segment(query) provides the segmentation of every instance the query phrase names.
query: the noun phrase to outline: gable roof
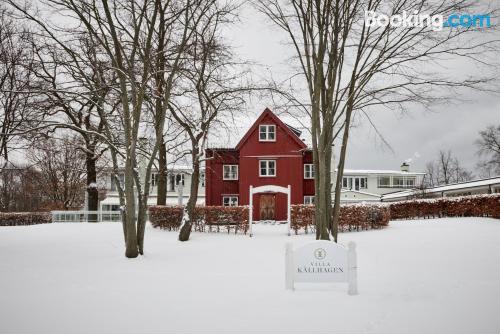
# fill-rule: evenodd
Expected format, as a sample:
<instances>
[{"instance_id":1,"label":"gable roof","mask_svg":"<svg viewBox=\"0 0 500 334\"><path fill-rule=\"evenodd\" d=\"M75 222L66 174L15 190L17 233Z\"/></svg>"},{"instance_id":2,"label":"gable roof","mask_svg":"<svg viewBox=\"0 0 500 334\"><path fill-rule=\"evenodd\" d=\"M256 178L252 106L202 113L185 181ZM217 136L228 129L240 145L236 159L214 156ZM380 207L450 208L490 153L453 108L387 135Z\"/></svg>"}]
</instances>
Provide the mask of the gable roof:
<instances>
[{"instance_id":1,"label":"gable roof","mask_svg":"<svg viewBox=\"0 0 500 334\"><path fill-rule=\"evenodd\" d=\"M235 148L239 150L244 143L248 140L250 136L264 118L264 117L269 116L273 120L275 124L279 127L294 141L298 144L301 149L306 149L307 145L303 142L293 130L279 119L269 108L265 108L265 109L246 133L238 143Z\"/></svg>"}]
</instances>

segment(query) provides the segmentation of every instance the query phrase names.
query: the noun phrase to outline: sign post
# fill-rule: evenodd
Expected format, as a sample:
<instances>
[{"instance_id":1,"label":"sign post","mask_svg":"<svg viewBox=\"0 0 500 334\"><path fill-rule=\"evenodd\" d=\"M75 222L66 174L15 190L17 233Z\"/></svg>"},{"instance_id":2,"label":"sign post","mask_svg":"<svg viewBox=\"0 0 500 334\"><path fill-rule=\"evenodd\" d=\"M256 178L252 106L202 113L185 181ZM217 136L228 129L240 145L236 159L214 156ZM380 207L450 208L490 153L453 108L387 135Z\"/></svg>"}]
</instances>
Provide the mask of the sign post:
<instances>
[{"instance_id":1,"label":"sign post","mask_svg":"<svg viewBox=\"0 0 500 334\"><path fill-rule=\"evenodd\" d=\"M344 282L348 283L348 295L354 295L358 294L357 285L357 262L354 242L350 242L347 248L331 241L319 240L298 247L294 249L292 243L286 243L285 264L285 285L286 289L295 290L295 283L325 283Z\"/></svg>"}]
</instances>

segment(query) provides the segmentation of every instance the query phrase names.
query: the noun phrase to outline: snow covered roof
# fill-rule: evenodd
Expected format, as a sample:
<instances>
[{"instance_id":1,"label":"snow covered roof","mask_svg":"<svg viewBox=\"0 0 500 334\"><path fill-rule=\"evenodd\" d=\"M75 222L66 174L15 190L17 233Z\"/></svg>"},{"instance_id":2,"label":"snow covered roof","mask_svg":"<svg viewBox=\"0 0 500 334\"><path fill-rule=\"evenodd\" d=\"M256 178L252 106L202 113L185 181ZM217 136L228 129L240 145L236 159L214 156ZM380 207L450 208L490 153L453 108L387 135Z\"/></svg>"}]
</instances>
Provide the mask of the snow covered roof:
<instances>
[{"instance_id":1,"label":"snow covered roof","mask_svg":"<svg viewBox=\"0 0 500 334\"><path fill-rule=\"evenodd\" d=\"M421 172L408 172L397 170L373 170L351 169L344 169L344 175L349 175L354 174L358 175L363 174L387 175L424 175L427 173Z\"/></svg>"},{"instance_id":2,"label":"snow covered roof","mask_svg":"<svg viewBox=\"0 0 500 334\"><path fill-rule=\"evenodd\" d=\"M351 189L347 190L343 189L342 191L341 189L341 193L348 193L352 192L353 193L357 193L365 195L374 197L379 198L381 197L381 195L367 192L357 190L353 190Z\"/></svg>"},{"instance_id":3,"label":"snow covered roof","mask_svg":"<svg viewBox=\"0 0 500 334\"><path fill-rule=\"evenodd\" d=\"M496 185L500 185L500 176L496 177L465 182L452 184L441 186L425 189L425 193L432 193L448 191L457 190L467 189L485 186ZM382 199L386 199L404 197L413 195L423 191L421 190L406 190L402 191L388 194L382 196Z\"/></svg>"}]
</instances>

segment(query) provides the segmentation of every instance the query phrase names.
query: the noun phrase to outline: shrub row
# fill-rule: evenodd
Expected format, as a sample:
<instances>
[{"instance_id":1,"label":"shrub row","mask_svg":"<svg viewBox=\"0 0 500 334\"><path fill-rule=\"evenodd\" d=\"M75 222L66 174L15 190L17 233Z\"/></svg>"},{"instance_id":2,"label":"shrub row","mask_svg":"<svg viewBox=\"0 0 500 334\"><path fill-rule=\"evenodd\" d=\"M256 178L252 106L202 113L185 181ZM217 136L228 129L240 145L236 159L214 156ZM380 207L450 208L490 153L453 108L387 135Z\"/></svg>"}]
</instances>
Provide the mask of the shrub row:
<instances>
[{"instance_id":1,"label":"shrub row","mask_svg":"<svg viewBox=\"0 0 500 334\"><path fill-rule=\"evenodd\" d=\"M30 225L52 223L52 218L51 213L47 212L0 212L0 226L17 226Z\"/></svg>"},{"instance_id":2,"label":"shrub row","mask_svg":"<svg viewBox=\"0 0 500 334\"><path fill-rule=\"evenodd\" d=\"M382 227L388 225L390 218L389 206L382 204L366 204L347 204L341 205L340 212L339 231L356 231ZM315 231L314 216L315 205L291 205L291 226L297 235L302 229L305 233L307 233Z\"/></svg>"},{"instance_id":3,"label":"shrub row","mask_svg":"<svg viewBox=\"0 0 500 334\"><path fill-rule=\"evenodd\" d=\"M446 217L475 216L479 217L483 216L487 217L500 218L500 194L491 194L489 195L474 195L470 196L430 199L422 199L412 200L390 203L390 214L392 219L436 218Z\"/></svg>"},{"instance_id":4,"label":"shrub row","mask_svg":"<svg viewBox=\"0 0 500 334\"><path fill-rule=\"evenodd\" d=\"M233 229L235 233L242 232L246 234L248 230L248 219L249 211L247 206L228 207L226 206L197 206L194 213L193 226L194 230L202 232L209 231L217 231L215 232L226 231L230 233ZM153 227L170 230L176 230L180 227L180 223L183 215L183 206L153 206L149 208L149 219Z\"/></svg>"}]
</instances>

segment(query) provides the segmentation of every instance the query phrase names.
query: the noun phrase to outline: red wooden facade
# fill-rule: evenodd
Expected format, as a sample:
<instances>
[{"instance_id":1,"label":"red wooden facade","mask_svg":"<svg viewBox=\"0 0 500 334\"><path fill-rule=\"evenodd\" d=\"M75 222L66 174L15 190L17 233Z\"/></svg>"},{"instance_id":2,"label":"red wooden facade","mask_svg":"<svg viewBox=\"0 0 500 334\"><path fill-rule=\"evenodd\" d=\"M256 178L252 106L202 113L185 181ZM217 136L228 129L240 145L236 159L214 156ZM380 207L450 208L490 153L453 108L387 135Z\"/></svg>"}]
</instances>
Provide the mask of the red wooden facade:
<instances>
[{"instance_id":1,"label":"red wooden facade","mask_svg":"<svg viewBox=\"0 0 500 334\"><path fill-rule=\"evenodd\" d=\"M304 204L305 196L314 196L314 182L313 175L309 171L312 166L303 166L307 164L312 164L312 153L299 137L301 133L285 124L270 110L266 108L235 148L217 148L207 149L206 172L206 205L225 205L232 204L243 205L249 205L249 190L250 186L256 187L264 185L276 185L284 187L291 186L291 204ZM277 193L266 193L262 194L255 194L253 200L254 206L253 220L286 220L287 199L285 194ZM308 174L304 169L308 168Z\"/></svg>"}]
</instances>

